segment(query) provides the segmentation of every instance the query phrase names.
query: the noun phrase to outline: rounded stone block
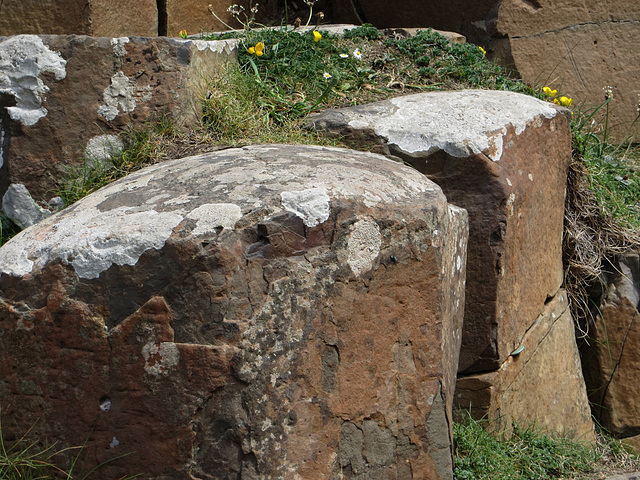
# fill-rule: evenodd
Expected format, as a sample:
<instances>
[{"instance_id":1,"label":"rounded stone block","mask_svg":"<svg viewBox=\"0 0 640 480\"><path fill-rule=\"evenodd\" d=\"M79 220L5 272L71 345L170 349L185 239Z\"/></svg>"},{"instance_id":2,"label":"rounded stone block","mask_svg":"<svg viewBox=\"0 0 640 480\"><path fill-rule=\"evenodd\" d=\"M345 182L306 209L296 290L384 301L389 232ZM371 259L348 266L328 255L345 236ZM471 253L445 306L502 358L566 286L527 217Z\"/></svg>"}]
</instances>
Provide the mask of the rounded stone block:
<instances>
[{"instance_id":1,"label":"rounded stone block","mask_svg":"<svg viewBox=\"0 0 640 480\"><path fill-rule=\"evenodd\" d=\"M91 478L108 479L139 473L142 478L383 478L452 479L451 411L464 304L467 227L466 211L448 204L439 187L414 170L374 154L311 146L266 145L226 150L154 165L120 180L21 233L0 249L0 404L3 414L3 433L21 436L40 419L32 434L62 446L80 445L88 438L84 451L97 464L122 454L133 453L101 467Z\"/></svg>"}]
</instances>

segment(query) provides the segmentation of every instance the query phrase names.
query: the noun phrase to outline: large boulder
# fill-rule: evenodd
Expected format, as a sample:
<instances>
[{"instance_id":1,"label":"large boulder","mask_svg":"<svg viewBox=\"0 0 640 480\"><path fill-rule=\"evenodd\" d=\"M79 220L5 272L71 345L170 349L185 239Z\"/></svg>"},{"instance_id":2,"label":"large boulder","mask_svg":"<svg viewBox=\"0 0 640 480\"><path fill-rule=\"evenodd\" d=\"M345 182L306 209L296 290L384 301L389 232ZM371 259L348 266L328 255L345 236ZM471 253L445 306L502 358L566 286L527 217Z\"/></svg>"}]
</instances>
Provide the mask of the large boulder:
<instances>
[{"instance_id":1,"label":"large boulder","mask_svg":"<svg viewBox=\"0 0 640 480\"><path fill-rule=\"evenodd\" d=\"M510 434L514 420L525 426L533 424L547 431L557 432L583 442L593 442L595 438L594 426L581 367L580 357L576 343L574 321L570 312L566 292L562 289L544 308L540 315L526 333L516 353L510 355L497 372L483 373L461 377L456 387L456 404L464 407L475 418L490 419L489 429ZM483 402L477 402L477 398L483 398Z\"/></svg>"},{"instance_id":2,"label":"large boulder","mask_svg":"<svg viewBox=\"0 0 640 480\"><path fill-rule=\"evenodd\" d=\"M584 369L595 418L606 428L618 437L636 437L640 431L640 387L637 376L640 366L640 262L638 252L631 252L616 259L610 272L605 278L605 290L599 302L598 315L594 324L589 326L587 340L580 346L584 351ZM637 449L640 444L637 437L633 443Z\"/></svg>"},{"instance_id":3,"label":"large boulder","mask_svg":"<svg viewBox=\"0 0 640 480\"><path fill-rule=\"evenodd\" d=\"M132 37L102 38L83 36L49 36L19 35L0 39L0 198L11 184L23 184L36 201L48 201L68 168L83 164L85 149L91 152L96 144L103 144L127 128L143 126L147 122L163 119L177 127L195 126L199 118L202 93L207 79L221 63L235 56L235 41L188 41L163 38L149 39Z\"/></svg>"},{"instance_id":4,"label":"large boulder","mask_svg":"<svg viewBox=\"0 0 640 480\"><path fill-rule=\"evenodd\" d=\"M574 97L574 103L583 104L583 110L600 105L605 101L604 87L611 87L613 95L608 111L610 128L607 134L621 142L628 134L638 134L630 129L632 122L637 119L640 90L636 79L640 76L640 2L633 0L622 0L615 2L604 2L597 0L587 0L580 2L568 0L538 0L530 3L519 0L502 0L486 21L487 32L490 36L488 47L497 60L517 71L524 80L533 84L545 84L561 90L564 94ZM604 114L604 109L596 118L599 122Z\"/></svg>"},{"instance_id":5,"label":"large boulder","mask_svg":"<svg viewBox=\"0 0 640 480\"><path fill-rule=\"evenodd\" d=\"M559 290L563 277L561 247L566 177L571 151L567 117L551 105L528 96L502 91L466 90L411 95L366 105L326 111L310 117L310 127L345 137L347 141L368 142L375 151L397 157L410 164L440 185L449 201L469 210L470 231L465 318L459 371L467 373L497 369L517 346L542 309L546 301Z\"/></svg>"},{"instance_id":6,"label":"large boulder","mask_svg":"<svg viewBox=\"0 0 640 480\"><path fill-rule=\"evenodd\" d=\"M547 406L524 388L512 390L499 386L509 384L512 378L504 369L512 352L522 345L547 303L557 295L563 279L562 240L566 178L571 152L568 112L531 97L504 91L479 91L475 90L417 94L362 106L326 111L311 117L308 126L341 136L345 141L369 146L374 150L403 160L440 185L449 201L468 210L470 227L465 312L459 367L459 381L469 374L474 382L478 373L495 372L483 378L483 388L469 388L459 402L462 407L472 405L486 412L498 413L502 404L513 404L509 412L514 420L523 422L548 415ZM572 383L565 383L564 375L577 375L571 362L558 364L556 375L545 378L549 390L566 393L571 384L570 398L585 396L582 376ZM563 418L566 425L582 425L589 415L587 402L581 402L571 411L558 409L553 418ZM557 341L567 353L575 351L575 337L562 334ZM553 349L547 348L535 365L542 367L545 362L556 363ZM544 323L539 328L541 339L550 332L554 324ZM550 427L562 430L562 424L555 422ZM494 395L484 395L488 388L493 389Z\"/></svg>"},{"instance_id":7,"label":"large boulder","mask_svg":"<svg viewBox=\"0 0 640 480\"><path fill-rule=\"evenodd\" d=\"M162 163L130 175L19 234L0 249L0 401L5 439L29 434L62 447L82 445L92 467L120 454L132 454L102 466L91 478L111 479L140 472L145 479L210 478L379 478L452 479L452 405L464 301L467 224L466 211L448 204L440 188L416 171L378 155L333 148L267 145L233 149Z\"/></svg>"}]
</instances>

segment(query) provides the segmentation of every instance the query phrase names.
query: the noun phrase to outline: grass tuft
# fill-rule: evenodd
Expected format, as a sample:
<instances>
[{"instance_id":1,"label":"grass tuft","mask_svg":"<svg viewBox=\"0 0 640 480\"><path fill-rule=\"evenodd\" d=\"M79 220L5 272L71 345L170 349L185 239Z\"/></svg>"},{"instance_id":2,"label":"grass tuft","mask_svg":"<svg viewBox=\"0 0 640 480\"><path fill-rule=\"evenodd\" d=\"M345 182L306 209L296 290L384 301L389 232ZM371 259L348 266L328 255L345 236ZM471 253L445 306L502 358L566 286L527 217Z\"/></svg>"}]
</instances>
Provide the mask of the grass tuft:
<instances>
[{"instance_id":1,"label":"grass tuft","mask_svg":"<svg viewBox=\"0 0 640 480\"><path fill-rule=\"evenodd\" d=\"M454 424L455 480L533 480L557 478L587 478L602 470L613 471L627 470L639 467L638 457L626 452L620 442L604 435L599 435L597 445L593 446L565 438L547 435L535 426L524 428L514 424L512 437L508 438L492 435L485 431L486 421L475 421L467 412L459 423Z\"/></svg>"}]
</instances>

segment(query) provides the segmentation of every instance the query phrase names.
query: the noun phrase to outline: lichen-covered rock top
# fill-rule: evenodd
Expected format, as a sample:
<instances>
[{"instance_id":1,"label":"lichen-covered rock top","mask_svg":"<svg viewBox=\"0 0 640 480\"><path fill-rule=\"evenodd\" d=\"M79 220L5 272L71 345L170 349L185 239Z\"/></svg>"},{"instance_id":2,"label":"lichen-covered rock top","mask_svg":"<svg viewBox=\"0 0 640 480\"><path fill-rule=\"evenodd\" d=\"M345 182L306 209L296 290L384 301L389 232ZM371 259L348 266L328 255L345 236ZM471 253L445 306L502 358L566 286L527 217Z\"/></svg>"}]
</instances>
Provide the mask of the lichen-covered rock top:
<instances>
[{"instance_id":1,"label":"lichen-covered rock top","mask_svg":"<svg viewBox=\"0 0 640 480\"><path fill-rule=\"evenodd\" d=\"M310 146L275 146L265 145L226 150L173 161L146 168L108 186L69 208L22 232L0 250L0 273L21 277L55 260L72 265L80 278L96 278L113 264L134 265L145 250L161 248L174 229L184 222L188 223L191 235L203 237L214 235L224 228L232 228L247 215L262 217L281 211L290 212L302 218L306 227L313 227L325 221L330 216L332 198L361 198L368 207L387 204L414 203L416 196L431 197L444 208L446 201L439 187L415 171L381 156L340 149Z\"/></svg>"},{"instance_id":2,"label":"lichen-covered rock top","mask_svg":"<svg viewBox=\"0 0 640 480\"><path fill-rule=\"evenodd\" d=\"M405 96L356 107L325 111L310 117L310 124L316 128L332 131L347 128L356 129L371 129L377 136L385 138L390 146L409 154L421 153L426 155L441 149L454 157L465 157L472 154L485 153L492 161L500 161L504 149L503 140L509 127L513 128L517 136L524 131L528 125L555 117L559 111L548 103L529 96L505 91L462 90L460 91L432 92Z\"/></svg>"}]
</instances>

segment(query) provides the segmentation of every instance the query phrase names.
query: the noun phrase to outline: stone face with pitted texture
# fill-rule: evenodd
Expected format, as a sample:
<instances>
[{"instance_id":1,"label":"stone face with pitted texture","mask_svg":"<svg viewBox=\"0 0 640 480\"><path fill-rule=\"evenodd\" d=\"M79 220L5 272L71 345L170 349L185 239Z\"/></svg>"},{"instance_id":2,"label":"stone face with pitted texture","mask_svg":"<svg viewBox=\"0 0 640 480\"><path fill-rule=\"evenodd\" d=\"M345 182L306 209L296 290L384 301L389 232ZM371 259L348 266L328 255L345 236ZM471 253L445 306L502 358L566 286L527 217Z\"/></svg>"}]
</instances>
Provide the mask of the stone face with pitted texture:
<instances>
[{"instance_id":1,"label":"stone face with pitted texture","mask_svg":"<svg viewBox=\"0 0 640 480\"><path fill-rule=\"evenodd\" d=\"M158 164L128 176L20 233L0 249L1 402L4 432L20 436L41 419L32 433L62 446L81 445L96 424L84 451L97 463L127 452L136 453L103 466L91 477L109 479L141 472L143 478L360 478L452 479L451 431L453 395L464 304L467 222L466 211L448 204L439 187L414 170L374 154L324 147L268 145L227 150Z\"/></svg>"},{"instance_id":2,"label":"stone face with pitted texture","mask_svg":"<svg viewBox=\"0 0 640 480\"><path fill-rule=\"evenodd\" d=\"M512 420L525 424L533 420L543 420L544 426L554 431L575 430L578 437L593 440L593 431L569 313L559 323L539 320L548 302L562 302L556 296L563 279L561 247L566 177L570 154L570 138L567 117L548 103L515 93L477 90L413 95L367 105L323 112L310 118L309 127L324 130L359 144L368 143L374 150L406 161L441 186L449 201L468 210L470 229L465 310L456 405L487 415L505 430ZM512 362L510 354L529 342L529 349L521 358L533 359ZM561 362L555 358L555 350L567 353ZM537 392L556 392L545 397ZM544 398L554 400L550 405Z\"/></svg>"}]
</instances>

